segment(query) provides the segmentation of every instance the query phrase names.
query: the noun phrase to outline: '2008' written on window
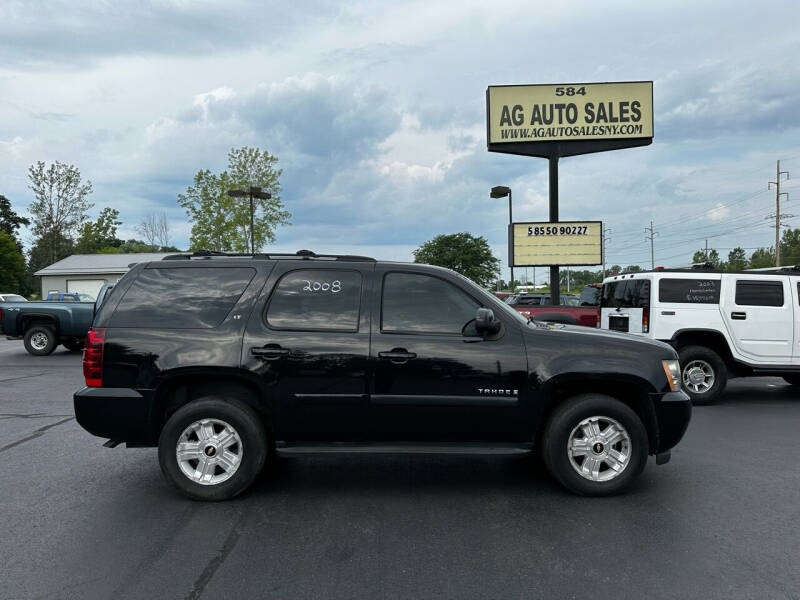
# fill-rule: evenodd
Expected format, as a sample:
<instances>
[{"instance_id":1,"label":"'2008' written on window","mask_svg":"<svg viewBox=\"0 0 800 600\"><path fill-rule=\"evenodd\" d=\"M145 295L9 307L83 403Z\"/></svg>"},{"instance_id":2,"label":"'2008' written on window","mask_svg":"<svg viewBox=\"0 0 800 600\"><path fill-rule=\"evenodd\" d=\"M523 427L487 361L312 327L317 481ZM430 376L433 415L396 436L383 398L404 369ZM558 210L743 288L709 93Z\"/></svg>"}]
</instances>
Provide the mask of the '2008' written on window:
<instances>
[{"instance_id":1,"label":"'2008' written on window","mask_svg":"<svg viewBox=\"0 0 800 600\"><path fill-rule=\"evenodd\" d=\"M686 303L713 304L719 302L720 288L720 280L696 279L676 279L661 279L659 283L659 302Z\"/></svg>"}]
</instances>

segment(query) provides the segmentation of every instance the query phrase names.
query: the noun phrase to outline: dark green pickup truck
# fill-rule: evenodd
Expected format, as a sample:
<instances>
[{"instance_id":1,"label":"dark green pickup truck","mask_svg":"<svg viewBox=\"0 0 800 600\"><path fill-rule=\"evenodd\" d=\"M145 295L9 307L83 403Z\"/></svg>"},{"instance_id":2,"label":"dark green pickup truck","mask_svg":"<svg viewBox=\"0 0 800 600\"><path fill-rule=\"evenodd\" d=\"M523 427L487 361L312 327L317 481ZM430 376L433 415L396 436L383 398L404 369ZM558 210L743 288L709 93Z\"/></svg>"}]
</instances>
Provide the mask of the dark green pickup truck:
<instances>
[{"instance_id":1,"label":"dark green pickup truck","mask_svg":"<svg viewBox=\"0 0 800 600\"><path fill-rule=\"evenodd\" d=\"M83 347L85 337L94 317L95 312L112 288L114 284L106 284L100 291L96 302L54 302L50 301L30 302L0 302L0 331L9 339L23 339L26 350L33 355L45 356L51 354L59 344L63 344L69 351L80 351Z\"/></svg>"}]
</instances>

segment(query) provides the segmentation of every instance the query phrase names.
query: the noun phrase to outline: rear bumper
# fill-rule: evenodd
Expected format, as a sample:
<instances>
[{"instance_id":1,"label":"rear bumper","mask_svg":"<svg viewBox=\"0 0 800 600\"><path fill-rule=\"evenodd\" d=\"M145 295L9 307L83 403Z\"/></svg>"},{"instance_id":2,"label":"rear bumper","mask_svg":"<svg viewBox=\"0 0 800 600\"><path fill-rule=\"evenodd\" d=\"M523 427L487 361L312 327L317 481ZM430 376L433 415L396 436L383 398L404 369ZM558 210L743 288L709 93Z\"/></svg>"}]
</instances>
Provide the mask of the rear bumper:
<instances>
[{"instance_id":1,"label":"rear bumper","mask_svg":"<svg viewBox=\"0 0 800 600\"><path fill-rule=\"evenodd\" d=\"M655 454L665 453L676 445L683 437L691 420L692 406L689 396L682 390L650 394L658 425L658 442Z\"/></svg>"},{"instance_id":2,"label":"rear bumper","mask_svg":"<svg viewBox=\"0 0 800 600\"><path fill-rule=\"evenodd\" d=\"M88 432L96 436L120 442L131 442L144 445L153 445L157 443L153 394L149 391L139 391L128 388L103 388L85 387L73 394L74 408L77 421Z\"/></svg>"}]
</instances>

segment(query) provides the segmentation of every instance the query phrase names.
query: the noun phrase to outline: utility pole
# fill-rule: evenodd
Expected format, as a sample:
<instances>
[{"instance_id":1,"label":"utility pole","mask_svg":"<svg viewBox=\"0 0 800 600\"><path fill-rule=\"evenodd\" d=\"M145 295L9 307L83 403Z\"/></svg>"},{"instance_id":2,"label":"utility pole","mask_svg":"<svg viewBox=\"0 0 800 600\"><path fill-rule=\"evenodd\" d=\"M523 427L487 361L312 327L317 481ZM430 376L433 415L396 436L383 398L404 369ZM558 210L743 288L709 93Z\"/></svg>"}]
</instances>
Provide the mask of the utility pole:
<instances>
[{"instance_id":1,"label":"utility pole","mask_svg":"<svg viewBox=\"0 0 800 600\"><path fill-rule=\"evenodd\" d=\"M780 202L781 195L788 196L788 193L781 193L780 190L781 175L786 175L786 179L789 180L789 171L780 171L780 160L777 161L776 176L776 180L768 182L768 190L771 189L771 185L776 185L776 200L775 223L775 266L780 266L780 227L781 223Z\"/></svg>"},{"instance_id":2,"label":"utility pole","mask_svg":"<svg viewBox=\"0 0 800 600\"><path fill-rule=\"evenodd\" d=\"M611 239L610 235L612 231L611 229L603 228L602 237L602 254L601 258L602 264L602 276L605 280L606 272L605 264L606 262L606 250L607 244Z\"/></svg>"},{"instance_id":3,"label":"utility pole","mask_svg":"<svg viewBox=\"0 0 800 600\"><path fill-rule=\"evenodd\" d=\"M705 243L705 262L707 263L709 259L708 250L708 243L706 238Z\"/></svg>"},{"instance_id":4,"label":"utility pole","mask_svg":"<svg viewBox=\"0 0 800 600\"><path fill-rule=\"evenodd\" d=\"M658 232L654 231L653 222L651 220L649 228L644 228L646 234L645 239L650 241L651 249L651 270L654 270L654 239L658 234Z\"/></svg>"}]
</instances>

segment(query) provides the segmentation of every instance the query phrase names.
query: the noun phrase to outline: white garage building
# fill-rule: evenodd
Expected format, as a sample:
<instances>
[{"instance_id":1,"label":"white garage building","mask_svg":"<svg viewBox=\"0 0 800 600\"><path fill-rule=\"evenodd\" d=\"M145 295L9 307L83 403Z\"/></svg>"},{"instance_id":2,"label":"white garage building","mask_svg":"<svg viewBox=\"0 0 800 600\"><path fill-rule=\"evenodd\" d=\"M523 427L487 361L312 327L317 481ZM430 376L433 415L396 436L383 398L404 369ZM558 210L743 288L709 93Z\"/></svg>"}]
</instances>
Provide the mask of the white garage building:
<instances>
[{"instance_id":1,"label":"white garage building","mask_svg":"<svg viewBox=\"0 0 800 600\"><path fill-rule=\"evenodd\" d=\"M41 277L41 293L43 299L51 292L64 292L85 293L95 297L103 284L109 282L114 282L130 269L130 264L160 260L165 256L175 253L133 253L129 254L80 254L72 255L36 272L34 275Z\"/></svg>"}]
</instances>

